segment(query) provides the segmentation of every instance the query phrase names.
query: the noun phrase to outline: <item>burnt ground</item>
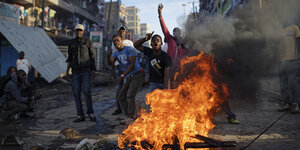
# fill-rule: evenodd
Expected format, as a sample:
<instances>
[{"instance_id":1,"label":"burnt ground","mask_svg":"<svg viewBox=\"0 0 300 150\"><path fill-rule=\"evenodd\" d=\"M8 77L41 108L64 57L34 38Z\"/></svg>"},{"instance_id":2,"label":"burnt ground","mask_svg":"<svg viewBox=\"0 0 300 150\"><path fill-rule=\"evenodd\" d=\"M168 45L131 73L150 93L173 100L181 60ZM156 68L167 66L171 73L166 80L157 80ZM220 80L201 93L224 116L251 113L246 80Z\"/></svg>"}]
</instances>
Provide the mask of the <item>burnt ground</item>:
<instances>
[{"instance_id":1,"label":"burnt ground","mask_svg":"<svg viewBox=\"0 0 300 150\"><path fill-rule=\"evenodd\" d=\"M27 150L34 146L39 146L45 149L70 150L75 148L78 143L84 138L88 138L101 140L103 144L101 149L105 149L110 150L117 149L117 135L121 133L127 126L120 123L122 116L112 116L111 113L116 109L115 102L115 87L107 81L109 75L105 73L98 73L96 78L93 82L93 96L94 106L97 118L97 122L91 122L87 117L85 122L77 123L72 122L76 114L75 105L72 94L70 83L60 79L55 81L51 84L41 83L38 91L42 94L42 98L36 102L36 119L19 119L12 122L0 120L0 140L9 135L13 135L21 138L25 143L21 146L0 146L0 149L8 149L15 150L22 149ZM225 141L237 141L237 147L232 149L239 149L244 147L283 114L276 111L280 105L278 79L269 79L261 82L262 87L262 91L251 98L245 97L230 99L230 105L233 111L242 124L235 125L229 124L224 113L221 110L214 119L215 127L210 133L209 137ZM246 149L264 149L277 150L286 149L290 150L299 149L300 143L300 114L288 114L285 115L273 126L252 144ZM66 128L71 128L77 131L81 137L69 139L61 138L60 131ZM143 107L144 97L148 87L143 87L138 94L137 97Z\"/></svg>"}]
</instances>

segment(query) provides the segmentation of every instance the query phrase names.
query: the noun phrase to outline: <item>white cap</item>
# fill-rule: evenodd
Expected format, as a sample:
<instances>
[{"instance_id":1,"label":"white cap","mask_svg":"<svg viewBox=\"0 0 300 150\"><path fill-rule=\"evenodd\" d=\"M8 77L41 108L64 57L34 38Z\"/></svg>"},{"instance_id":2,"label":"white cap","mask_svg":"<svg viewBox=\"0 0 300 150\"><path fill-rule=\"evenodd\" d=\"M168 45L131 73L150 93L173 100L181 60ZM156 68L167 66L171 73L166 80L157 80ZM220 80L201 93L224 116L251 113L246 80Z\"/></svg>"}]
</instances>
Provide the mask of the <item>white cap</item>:
<instances>
[{"instance_id":1,"label":"white cap","mask_svg":"<svg viewBox=\"0 0 300 150\"><path fill-rule=\"evenodd\" d=\"M77 29L84 30L84 26L81 24L77 24L74 29L75 30L79 30Z\"/></svg>"}]
</instances>

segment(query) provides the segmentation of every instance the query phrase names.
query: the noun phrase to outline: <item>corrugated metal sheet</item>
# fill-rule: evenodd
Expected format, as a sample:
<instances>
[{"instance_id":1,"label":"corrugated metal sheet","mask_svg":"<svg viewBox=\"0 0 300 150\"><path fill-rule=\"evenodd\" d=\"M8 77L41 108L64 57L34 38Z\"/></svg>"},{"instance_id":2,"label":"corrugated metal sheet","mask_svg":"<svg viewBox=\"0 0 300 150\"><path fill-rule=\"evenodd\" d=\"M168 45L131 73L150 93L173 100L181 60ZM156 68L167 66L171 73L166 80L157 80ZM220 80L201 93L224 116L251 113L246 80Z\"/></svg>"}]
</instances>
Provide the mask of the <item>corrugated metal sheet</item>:
<instances>
[{"instance_id":1,"label":"corrugated metal sheet","mask_svg":"<svg viewBox=\"0 0 300 150\"><path fill-rule=\"evenodd\" d=\"M30 60L31 64L48 82L52 82L55 79L61 74L66 71L67 64L65 62L66 58L63 55L59 50L55 44L44 31L43 29L35 27L31 27L21 26L11 22L3 20L0 20L0 31L15 48L18 52L23 51L25 52L25 57Z\"/></svg>"}]
</instances>

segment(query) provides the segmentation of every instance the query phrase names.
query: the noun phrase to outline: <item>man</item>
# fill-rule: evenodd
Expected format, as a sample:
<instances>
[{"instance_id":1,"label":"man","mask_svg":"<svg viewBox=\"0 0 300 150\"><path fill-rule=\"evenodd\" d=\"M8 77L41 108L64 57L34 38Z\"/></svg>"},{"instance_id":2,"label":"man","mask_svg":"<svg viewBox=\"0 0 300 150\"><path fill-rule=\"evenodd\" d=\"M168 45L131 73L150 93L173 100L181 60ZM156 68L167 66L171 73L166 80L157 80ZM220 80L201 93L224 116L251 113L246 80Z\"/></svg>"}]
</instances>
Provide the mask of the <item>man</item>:
<instances>
[{"instance_id":1,"label":"man","mask_svg":"<svg viewBox=\"0 0 300 150\"><path fill-rule=\"evenodd\" d=\"M68 48L68 58L66 62L68 63L66 73L67 79L69 76L69 71L72 67L72 86L73 94L75 99L77 112L77 118L72 122L76 122L74 123L85 121L85 116L83 110L81 98L81 86L85 97L87 106L87 113L91 121L96 121L96 119L93 113L94 113L92 102L91 89L91 78L95 78L95 69L96 71L95 62L95 53L92 42L89 38L84 38L84 26L78 23L75 27L76 38L70 41Z\"/></svg>"},{"instance_id":2,"label":"man","mask_svg":"<svg viewBox=\"0 0 300 150\"><path fill-rule=\"evenodd\" d=\"M11 73L10 75L11 79L9 80L5 86L4 90L4 94L2 98L0 100L0 105L2 105L2 109L6 111L4 115L5 119L8 120L13 120L13 117L18 113L25 112L23 111L27 110L27 103L32 99L28 97L22 97L21 94L22 85L25 81L26 77L26 75L25 71L21 70L18 70L16 74L15 73Z\"/></svg>"},{"instance_id":3,"label":"man","mask_svg":"<svg viewBox=\"0 0 300 150\"><path fill-rule=\"evenodd\" d=\"M113 38L113 43L116 48L119 51L117 51L113 53L108 53L107 56L109 63L110 64L114 64L116 60L119 62L123 73L116 79L116 84L118 84L124 79L126 80L120 91L119 95L118 95L117 99L121 107L123 114L128 118L126 119L131 119L131 120L136 118L135 109L135 97L139 88L143 83L145 76L145 74L143 70L140 66L137 60L136 56L136 52L133 47L125 46L122 43L122 39L120 35L114 35ZM114 70L114 66L113 66L111 74L111 78L115 78Z\"/></svg>"},{"instance_id":4,"label":"man","mask_svg":"<svg viewBox=\"0 0 300 150\"><path fill-rule=\"evenodd\" d=\"M18 58L16 63L17 67L17 70L21 70L25 71L26 75L28 75L29 71L31 68L31 66L28 59L25 58L25 54L24 51L21 51L19 54L19 58Z\"/></svg>"},{"instance_id":5,"label":"man","mask_svg":"<svg viewBox=\"0 0 300 150\"><path fill-rule=\"evenodd\" d=\"M152 33L148 33L145 38L140 39L134 43L135 48L144 53L148 58L150 66L150 83L149 92L151 92L156 89L166 89L164 88L170 89L171 87L170 74L170 68L172 64L170 56L168 54L161 50L162 40L162 39L159 35L155 35L152 37L153 31ZM143 47L142 44L151 39L151 43L152 49L147 47Z\"/></svg>"},{"instance_id":6,"label":"man","mask_svg":"<svg viewBox=\"0 0 300 150\"><path fill-rule=\"evenodd\" d=\"M173 62L174 67L176 67L178 68L180 64L180 59L184 57L189 51L188 49L184 48L184 46L182 43L181 30L177 27L176 26L173 30L173 37L170 33L164 22L162 15L162 12L163 6L161 3L158 7L158 11L159 19L163 33L165 37L166 42L168 47L167 52L171 58Z\"/></svg>"},{"instance_id":7,"label":"man","mask_svg":"<svg viewBox=\"0 0 300 150\"><path fill-rule=\"evenodd\" d=\"M284 105L277 111L287 111L291 110L291 113L296 114L294 113L299 113L299 109L298 90L299 88L297 80L297 75L298 65L297 61L298 57L297 52L296 38L300 38L300 32L298 26L294 25L292 25L285 28L282 33L281 48L285 52L282 52L283 55L281 59L280 74L280 83L281 95L284 101Z\"/></svg>"},{"instance_id":8,"label":"man","mask_svg":"<svg viewBox=\"0 0 300 150\"><path fill-rule=\"evenodd\" d=\"M127 31L125 26L121 26L118 31L118 36L119 34L123 42L121 43L125 46L128 46L133 47L133 43L132 41L125 38ZM111 114L113 115L117 115L122 113L122 110L120 104L118 102L117 98L121 88L123 85L123 81L121 81L117 87L116 96L117 109ZM116 76L120 76L122 73L121 68L118 61L117 61L112 65L114 65L114 69L115 73ZM113 53L117 51L118 51L112 42L111 50L109 50L113 52L107 52L109 53ZM108 60L108 64L109 62L110 64L109 59L106 59Z\"/></svg>"}]
</instances>

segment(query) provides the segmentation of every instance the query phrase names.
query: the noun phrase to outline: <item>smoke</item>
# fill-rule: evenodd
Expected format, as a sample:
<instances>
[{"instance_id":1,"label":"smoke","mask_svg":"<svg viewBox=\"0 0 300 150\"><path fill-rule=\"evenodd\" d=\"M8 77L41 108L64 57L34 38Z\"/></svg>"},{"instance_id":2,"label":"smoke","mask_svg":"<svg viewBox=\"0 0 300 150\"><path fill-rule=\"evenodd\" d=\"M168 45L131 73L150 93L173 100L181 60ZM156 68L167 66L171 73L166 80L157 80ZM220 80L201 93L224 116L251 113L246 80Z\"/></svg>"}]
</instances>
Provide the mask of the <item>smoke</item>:
<instances>
[{"instance_id":1,"label":"smoke","mask_svg":"<svg viewBox=\"0 0 300 150\"><path fill-rule=\"evenodd\" d=\"M224 76L225 81L231 90L231 92L237 96L255 96L255 94L260 88L258 85L259 80L265 77L272 77L276 76L280 61L284 50L281 45L281 32L283 28L289 25L299 23L300 5L300 0L264 0L261 9L258 0L252 0L247 2L243 8L238 8L234 10L227 16L213 15L215 16L201 14L200 19L195 23L186 25L185 30L186 31L184 41L192 50L203 51L214 54L217 63L220 70Z\"/></svg>"}]
</instances>

